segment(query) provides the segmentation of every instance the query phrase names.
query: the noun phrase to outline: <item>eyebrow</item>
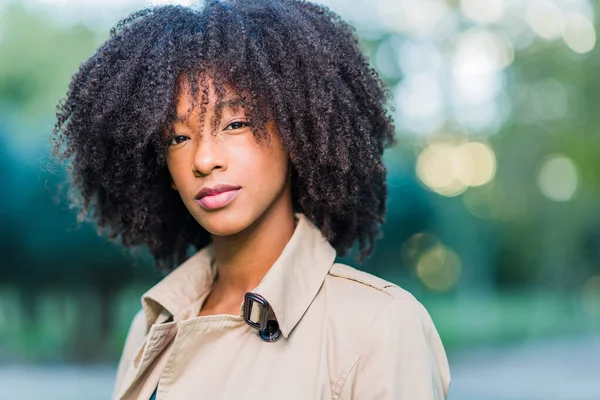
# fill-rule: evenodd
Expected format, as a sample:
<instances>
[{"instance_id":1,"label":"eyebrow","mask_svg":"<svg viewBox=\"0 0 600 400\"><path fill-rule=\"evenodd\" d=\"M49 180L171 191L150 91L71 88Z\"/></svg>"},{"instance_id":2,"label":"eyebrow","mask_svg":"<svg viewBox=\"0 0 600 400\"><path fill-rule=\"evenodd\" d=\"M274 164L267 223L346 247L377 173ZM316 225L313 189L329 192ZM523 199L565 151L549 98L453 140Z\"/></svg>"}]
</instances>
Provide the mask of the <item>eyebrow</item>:
<instances>
[{"instance_id":1,"label":"eyebrow","mask_svg":"<svg viewBox=\"0 0 600 400\"><path fill-rule=\"evenodd\" d=\"M237 109L241 107L243 108L243 100L239 97L226 97L217 103L216 108L216 112L220 112L225 109ZM181 123L185 123L190 115L177 115L175 121Z\"/></svg>"}]
</instances>

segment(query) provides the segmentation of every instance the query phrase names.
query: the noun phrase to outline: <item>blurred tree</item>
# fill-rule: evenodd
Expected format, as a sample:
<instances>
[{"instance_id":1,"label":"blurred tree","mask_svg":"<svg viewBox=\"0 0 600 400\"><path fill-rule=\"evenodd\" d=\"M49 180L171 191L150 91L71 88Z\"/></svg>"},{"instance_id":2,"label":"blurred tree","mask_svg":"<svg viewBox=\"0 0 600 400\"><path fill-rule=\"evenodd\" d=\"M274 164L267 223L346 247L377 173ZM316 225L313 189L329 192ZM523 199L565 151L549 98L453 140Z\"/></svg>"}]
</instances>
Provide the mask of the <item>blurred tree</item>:
<instances>
[{"instance_id":1,"label":"blurred tree","mask_svg":"<svg viewBox=\"0 0 600 400\"><path fill-rule=\"evenodd\" d=\"M59 198L58 186L66 179L63 172L55 173L55 168L49 171L47 134L54 118L52 111L59 98L65 94L69 79L79 63L94 51L98 43L97 34L85 26L59 26L42 13L37 14L12 2L0 17L3 30L6 34L0 44L0 86L0 113L3 117L0 129L0 188L11 195L0 197L0 285L17 287L22 309L21 315L30 326L39 320L40 295L51 292L61 292L77 297L77 324L75 332L70 332L74 341L72 357L87 359L101 354L114 329L116 295L134 280L145 285L153 284L162 276L146 262L136 260L117 245L97 236L93 226L89 224L77 225L74 211L69 209L64 198Z\"/></svg>"}]
</instances>

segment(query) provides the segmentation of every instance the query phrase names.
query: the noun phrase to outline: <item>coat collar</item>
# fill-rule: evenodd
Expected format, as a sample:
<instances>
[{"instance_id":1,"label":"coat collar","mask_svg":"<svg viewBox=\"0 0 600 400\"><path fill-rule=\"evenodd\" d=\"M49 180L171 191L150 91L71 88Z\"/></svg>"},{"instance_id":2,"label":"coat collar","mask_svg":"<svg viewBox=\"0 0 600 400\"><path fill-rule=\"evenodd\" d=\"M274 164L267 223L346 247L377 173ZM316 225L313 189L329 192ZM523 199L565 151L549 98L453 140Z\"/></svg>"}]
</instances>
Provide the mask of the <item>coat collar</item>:
<instances>
[{"instance_id":1,"label":"coat collar","mask_svg":"<svg viewBox=\"0 0 600 400\"><path fill-rule=\"evenodd\" d=\"M259 284L252 292L262 295L266 299L277 319L283 336L287 338L306 311L318 292L336 257L336 251L322 235L319 229L303 214L296 214L298 223L292 236L280 255ZM177 315L210 291L216 272L213 261L214 257L214 249L211 243L199 251L164 278L142 296L142 304L146 317L148 331L160 313L165 311L172 315ZM243 310L243 302L240 306L240 318Z\"/></svg>"}]
</instances>

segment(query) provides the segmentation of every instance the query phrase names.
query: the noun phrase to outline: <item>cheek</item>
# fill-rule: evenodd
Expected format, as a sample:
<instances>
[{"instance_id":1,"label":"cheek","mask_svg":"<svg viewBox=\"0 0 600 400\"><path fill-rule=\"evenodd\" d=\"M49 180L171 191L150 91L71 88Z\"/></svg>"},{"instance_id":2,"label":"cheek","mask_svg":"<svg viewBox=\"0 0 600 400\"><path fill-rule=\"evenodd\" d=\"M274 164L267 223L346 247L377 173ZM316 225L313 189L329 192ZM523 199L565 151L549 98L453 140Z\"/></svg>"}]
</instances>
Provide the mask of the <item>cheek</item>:
<instances>
[{"instance_id":1,"label":"cheek","mask_svg":"<svg viewBox=\"0 0 600 400\"><path fill-rule=\"evenodd\" d=\"M174 186L181 182L183 178L184 172L183 168L182 163L173 157L168 157L166 162L168 170L172 180Z\"/></svg>"},{"instance_id":2,"label":"cheek","mask_svg":"<svg viewBox=\"0 0 600 400\"><path fill-rule=\"evenodd\" d=\"M247 184L247 189L251 190L251 195L256 199L264 199L260 201L269 201L278 195L285 183L286 175L286 168L285 159L274 152L273 149L263 144L263 148L255 148L254 151L246 153L244 158L243 179Z\"/></svg>"},{"instance_id":3,"label":"cheek","mask_svg":"<svg viewBox=\"0 0 600 400\"><path fill-rule=\"evenodd\" d=\"M287 160L284 152L279 147L275 147L276 143L271 143L271 147L264 147L261 149L260 160L260 173L267 177L266 182L268 184L280 183L282 179L284 179L286 175L287 165Z\"/></svg>"},{"instance_id":4,"label":"cheek","mask_svg":"<svg viewBox=\"0 0 600 400\"><path fill-rule=\"evenodd\" d=\"M172 179L175 180L175 174L176 168L175 170L174 165L172 161L167 160L167 168Z\"/></svg>"},{"instance_id":5,"label":"cheek","mask_svg":"<svg viewBox=\"0 0 600 400\"><path fill-rule=\"evenodd\" d=\"M278 154L274 154L271 151L268 156L265 174L268 178L263 181L271 196L278 196L285 186L287 177L287 164L286 159Z\"/></svg>"}]
</instances>

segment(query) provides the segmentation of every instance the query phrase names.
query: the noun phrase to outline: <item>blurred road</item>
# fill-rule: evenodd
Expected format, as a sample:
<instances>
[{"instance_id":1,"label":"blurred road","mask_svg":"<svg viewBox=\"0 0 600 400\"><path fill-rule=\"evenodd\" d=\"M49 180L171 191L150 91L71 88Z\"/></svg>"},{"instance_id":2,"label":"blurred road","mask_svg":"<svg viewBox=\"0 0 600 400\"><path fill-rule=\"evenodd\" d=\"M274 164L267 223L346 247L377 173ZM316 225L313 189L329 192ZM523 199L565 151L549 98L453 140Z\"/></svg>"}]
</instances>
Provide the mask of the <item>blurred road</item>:
<instances>
[{"instance_id":1,"label":"blurred road","mask_svg":"<svg viewBox=\"0 0 600 400\"><path fill-rule=\"evenodd\" d=\"M600 336L527 343L512 346L474 349L451 354L452 385L449 400L600 400ZM114 366L40 366L32 367L4 365L0 367L0 398L15 400L105 400L109 398L115 373Z\"/></svg>"},{"instance_id":2,"label":"blurred road","mask_svg":"<svg viewBox=\"0 0 600 400\"><path fill-rule=\"evenodd\" d=\"M450 356L452 381L449 400L600 400L600 336L541 341L510 346L464 351Z\"/></svg>"}]
</instances>

